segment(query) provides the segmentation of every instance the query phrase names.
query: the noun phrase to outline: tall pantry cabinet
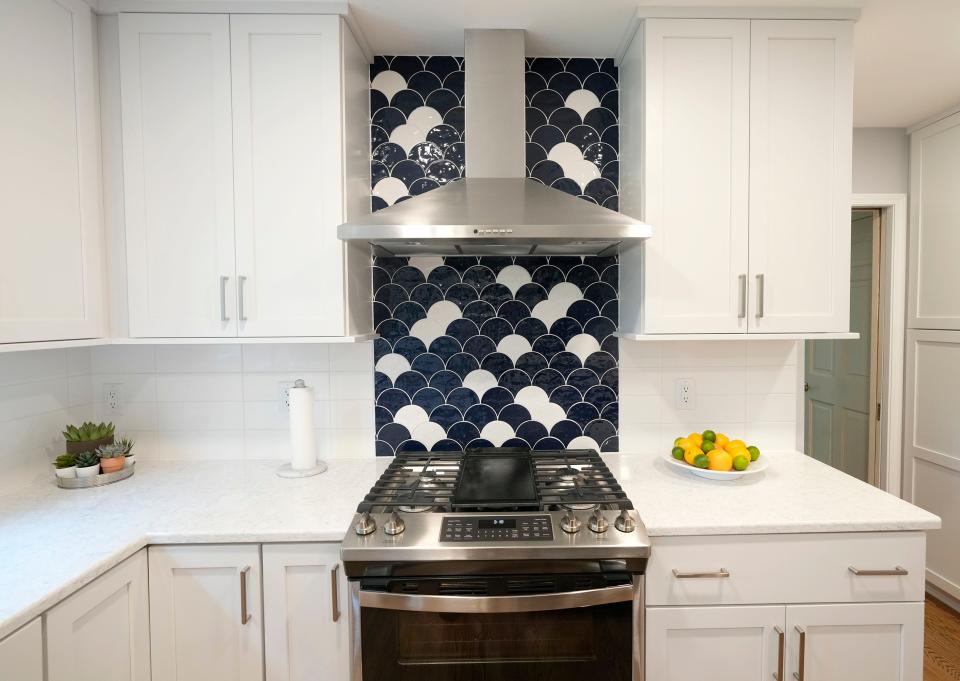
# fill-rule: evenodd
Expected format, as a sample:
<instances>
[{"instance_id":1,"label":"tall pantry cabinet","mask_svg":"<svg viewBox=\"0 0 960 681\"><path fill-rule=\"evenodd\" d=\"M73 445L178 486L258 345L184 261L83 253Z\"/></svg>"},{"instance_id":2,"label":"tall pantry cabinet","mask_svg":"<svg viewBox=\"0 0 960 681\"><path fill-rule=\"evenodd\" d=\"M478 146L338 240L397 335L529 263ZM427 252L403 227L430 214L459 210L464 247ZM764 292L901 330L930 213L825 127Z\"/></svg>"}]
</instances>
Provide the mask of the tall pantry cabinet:
<instances>
[{"instance_id":1,"label":"tall pantry cabinet","mask_svg":"<svg viewBox=\"0 0 960 681\"><path fill-rule=\"evenodd\" d=\"M632 334L802 333L845 332L849 330L849 300L852 115L852 21L730 18L645 18L620 60L622 102L621 210L651 223L654 237L622 255L621 331Z\"/></svg>"},{"instance_id":2,"label":"tall pantry cabinet","mask_svg":"<svg viewBox=\"0 0 960 681\"><path fill-rule=\"evenodd\" d=\"M123 158L123 186L130 336L137 337L337 337L370 331L368 256L337 240L336 226L350 217L369 210L368 167L368 72L366 59L341 17L326 15L121 14L119 18L119 60Z\"/></svg>"}]
</instances>

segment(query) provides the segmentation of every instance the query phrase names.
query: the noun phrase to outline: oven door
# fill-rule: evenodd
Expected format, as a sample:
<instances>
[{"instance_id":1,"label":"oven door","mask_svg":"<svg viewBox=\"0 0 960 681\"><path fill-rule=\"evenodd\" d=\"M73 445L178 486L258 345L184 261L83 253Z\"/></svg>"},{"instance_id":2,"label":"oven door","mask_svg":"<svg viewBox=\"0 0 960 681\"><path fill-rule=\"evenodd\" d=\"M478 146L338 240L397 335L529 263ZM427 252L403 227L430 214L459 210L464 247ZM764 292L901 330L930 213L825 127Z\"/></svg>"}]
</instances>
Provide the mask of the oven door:
<instances>
[{"instance_id":1,"label":"oven door","mask_svg":"<svg viewBox=\"0 0 960 681\"><path fill-rule=\"evenodd\" d=\"M608 681L642 681L642 576L635 576L632 583L588 590L511 596L463 596L410 594L363 590L359 582L353 582L354 681L531 681L581 681L592 678Z\"/></svg>"}]
</instances>

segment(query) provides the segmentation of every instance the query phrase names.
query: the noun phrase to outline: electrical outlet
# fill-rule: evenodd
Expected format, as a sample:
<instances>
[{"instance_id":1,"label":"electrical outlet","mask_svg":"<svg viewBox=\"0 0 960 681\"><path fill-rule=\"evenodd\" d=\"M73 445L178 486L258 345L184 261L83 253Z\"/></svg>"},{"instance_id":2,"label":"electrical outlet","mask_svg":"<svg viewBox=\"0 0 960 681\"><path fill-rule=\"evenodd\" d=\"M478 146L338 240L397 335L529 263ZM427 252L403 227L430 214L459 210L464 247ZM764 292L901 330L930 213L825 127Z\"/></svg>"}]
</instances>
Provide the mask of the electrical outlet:
<instances>
[{"instance_id":1,"label":"electrical outlet","mask_svg":"<svg viewBox=\"0 0 960 681\"><path fill-rule=\"evenodd\" d=\"M676 408L680 410L692 410L696 408L696 399L695 384L693 379L678 379L676 383L675 392L675 396Z\"/></svg>"},{"instance_id":2,"label":"electrical outlet","mask_svg":"<svg viewBox=\"0 0 960 681\"><path fill-rule=\"evenodd\" d=\"M122 384L116 383L111 383L103 385L103 400L105 404L106 410L109 414L114 415L122 413L123 404L122 395Z\"/></svg>"},{"instance_id":3,"label":"electrical outlet","mask_svg":"<svg viewBox=\"0 0 960 681\"><path fill-rule=\"evenodd\" d=\"M294 381L290 381L288 382L278 382L279 392L279 408L282 413L285 413L289 412L290 406L290 389L294 387Z\"/></svg>"}]
</instances>

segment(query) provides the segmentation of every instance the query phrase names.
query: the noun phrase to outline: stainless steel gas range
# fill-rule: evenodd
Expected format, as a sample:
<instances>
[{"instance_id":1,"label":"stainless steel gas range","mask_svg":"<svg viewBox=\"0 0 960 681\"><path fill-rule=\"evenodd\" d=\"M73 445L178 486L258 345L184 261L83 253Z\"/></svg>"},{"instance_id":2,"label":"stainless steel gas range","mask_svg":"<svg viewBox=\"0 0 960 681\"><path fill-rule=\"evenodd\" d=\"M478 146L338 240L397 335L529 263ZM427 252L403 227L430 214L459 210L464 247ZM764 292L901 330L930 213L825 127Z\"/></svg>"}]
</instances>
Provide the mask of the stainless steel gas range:
<instances>
[{"instance_id":1,"label":"stainless steel gas range","mask_svg":"<svg viewBox=\"0 0 960 681\"><path fill-rule=\"evenodd\" d=\"M596 452L583 450L529 452L509 449L484 449L458 453L404 453L395 458L361 503L342 548L342 561L351 586L352 681L510 681L514 680L569 681L603 677L604 681L643 680L643 574L651 548L644 526L617 481Z\"/></svg>"}]
</instances>

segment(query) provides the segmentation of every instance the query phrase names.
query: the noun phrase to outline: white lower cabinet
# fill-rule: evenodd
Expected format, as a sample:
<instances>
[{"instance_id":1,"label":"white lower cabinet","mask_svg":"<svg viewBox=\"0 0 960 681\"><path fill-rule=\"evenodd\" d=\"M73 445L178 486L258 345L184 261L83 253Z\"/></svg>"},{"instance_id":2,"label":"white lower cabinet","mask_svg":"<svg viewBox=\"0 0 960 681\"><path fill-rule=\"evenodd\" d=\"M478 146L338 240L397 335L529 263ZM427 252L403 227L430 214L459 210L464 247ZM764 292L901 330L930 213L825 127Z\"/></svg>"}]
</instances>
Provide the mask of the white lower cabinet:
<instances>
[{"instance_id":1,"label":"white lower cabinet","mask_svg":"<svg viewBox=\"0 0 960 681\"><path fill-rule=\"evenodd\" d=\"M150 615L153 681L263 681L263 627L261 603L261 578L260 545L234 545L153 546L149 548L150 580Z\"/></svg>"},{"instance_id":2,"label":"white lower cabinet","mask_svg":"<svg viewBox=\"0 0 960 681\"><path fill-rule=\"evenodd\" d=\"M46 613L47 681L150 681L150 647L147 556L145 549L137 553L64 600Z\"/></svg>"},{"instance_id":3,"label":"white lower cabinet","mask_svg":"<svg viewBox=\"0 0 960 681\"><path fill-rule=\"evenodd\" d=\"M0 678L21 681L44 681L43 670L43 647L41 619L38 617L12 634L0 641Z\"/></svg>"},{"instance_id":4,"label":"white lower cabinet","mask_svg":"<svg viewBox=\"0 0 960 681\"><path fill-rule=\"evenodd\" d=\"M340 544L263 544L263 580L266 681L346 681L349 677L349 659L348 590L339 561Z\"/></svg>"}]
</instances>

